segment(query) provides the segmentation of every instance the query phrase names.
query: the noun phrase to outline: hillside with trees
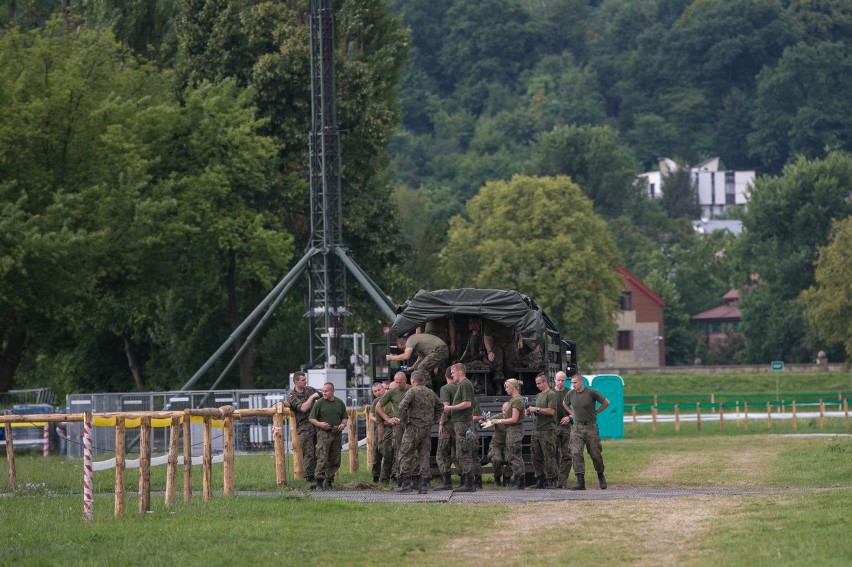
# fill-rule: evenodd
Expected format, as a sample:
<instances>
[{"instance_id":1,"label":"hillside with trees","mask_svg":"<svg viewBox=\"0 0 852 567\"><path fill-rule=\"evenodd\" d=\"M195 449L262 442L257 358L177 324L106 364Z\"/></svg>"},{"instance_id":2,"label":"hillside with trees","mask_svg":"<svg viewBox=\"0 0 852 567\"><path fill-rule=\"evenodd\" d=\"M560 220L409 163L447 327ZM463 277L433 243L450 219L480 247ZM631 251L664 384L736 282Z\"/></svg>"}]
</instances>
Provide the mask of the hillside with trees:
<instances>
[{"instance_id":1,"label":"hillside with trees","mask_svg":"<svg viewBox=\"0 0 852 567\"><path fill-rule=\"evenodd\" d=\"M607 339L618 298L610 268L624 265L666 301L666 364L691 364L696 356L720 362L810 361L822 349L835 361L852 354L842 317L850 305L836 292L852 275L843 254L852 206L852 98L852 4L838 0L338 0L336 19L338 121L342 135L344 238L352 257L397 301L418 290L454 286L515 287L535 297L581 345L585 363ZM32 0L7 3L0 32L0 276L0 390L49 384L58 392L167 389L180 386L300 257L308 236L308 137L311 107L307 0L98 0L59 2ZM668 178L661 201L645 199L636 179L663 155L687 166L717 155L725 168L757 171L741 236L696 233L693 191L687 176ZM229 381L233 387L276 387L308 358L305 296L292 292ZM732 287L742 290L744 346L728 353L705 353L689 316L713 306ZM362 289L351 286L352 324L378 339L384 321Z\"/></svg>"}]
</instances>

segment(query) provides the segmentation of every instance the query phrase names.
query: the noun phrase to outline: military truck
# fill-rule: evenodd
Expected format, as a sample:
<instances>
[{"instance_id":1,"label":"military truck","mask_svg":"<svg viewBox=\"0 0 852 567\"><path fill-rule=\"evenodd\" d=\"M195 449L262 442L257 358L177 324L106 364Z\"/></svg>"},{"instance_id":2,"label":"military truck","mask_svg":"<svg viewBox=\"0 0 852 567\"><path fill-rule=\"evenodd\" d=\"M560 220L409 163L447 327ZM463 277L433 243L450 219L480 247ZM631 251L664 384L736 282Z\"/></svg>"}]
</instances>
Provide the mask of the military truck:
<instances>
[{"instance_id":1,"label":"military truck","mask_svg":"<svg viewBox=\"0 0 852 567\"><path fill-rule=\"evenodd\" d=\"M551 380L557 371L577 370L577 348L573 341L563 339L559 330L554 323L534 300L516 291L489 289L462 288L429 291L421 290L412 298L401 304L397 310L397 316L388 332L386 345L373 345L374 377L389 379L398 370L408 371L408 365L415 360L399 363L388 363L383 359L386 353L397 353L395 343L396 337L405 336L431 321L451 318L454 324L447 327L454 331L455 350L450 353L449 364L458 360L470 334L467 322L472 318L486 319L517 330L527 353L539 352L540 356L520 356L518 366L509 370L509 377L519 378L523 383L521 394L528 405L538 392L534 382L535 375L545 372ZM497 415L508 397L494 380L494 373L486 364L470 366L467 375L477 386L477 398L483 411ZM525 420L524 456L528 474L532 472L529 453L529 441L533 425L531 420ZM493 428L480 431L480 457L487 455ZM433 456L437 445L437 425L433 429ZM433 473L437 472L433 458ZM444 382L438 380L438 388Z\"/></svg>"}]
</instances>

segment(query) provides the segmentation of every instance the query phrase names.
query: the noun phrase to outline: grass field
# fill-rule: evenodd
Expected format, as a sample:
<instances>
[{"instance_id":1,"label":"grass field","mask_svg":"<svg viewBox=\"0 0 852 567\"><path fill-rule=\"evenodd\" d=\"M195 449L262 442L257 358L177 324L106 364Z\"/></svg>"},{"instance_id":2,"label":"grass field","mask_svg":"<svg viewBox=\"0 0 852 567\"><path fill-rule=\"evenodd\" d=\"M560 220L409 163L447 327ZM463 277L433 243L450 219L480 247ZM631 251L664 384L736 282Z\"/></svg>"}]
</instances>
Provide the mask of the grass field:
<instances>
[{"instance_id":1,"label":"grass field","mask_svg":"<svg viewBox=\"0 0 852 567\"><path fill-rule=\"evenodd\" d=\"M191 502L165 509L160 495L152 496L152 512L139 516L135 497L128 496L126 515L113 517L112 471L95 472L95 520L89 524L81 519L80 462L26 455L16 459L19 493L0 498L0 563L11 565L161 565L169 563L220 565L248 562L280 563L286 565L444 565L448 563L493 562L500 565L630 564L635 565L847 565L852 563L849 512L852 507L852 437L800 436L772 434L680 435L641 436L603 442L611 493L628 488L714 488L779 489L779 493L512 504L398 504L315 501L275 487L272 457L263 455L239 455L236 464L236 490L264 490L269 496L220 496L205 504L197 491ZM337 485L369 480L364 470L351 476L345 469ZM159 491L164 486L163 467L153 469L152 488ZM221 465L214 465L214 488L221 488ZM128 470L128 487L138 481L134 471ZM296 480L290 487L303 488L305 483ZM829 489L794 492L783 489ZM200 483L200 468L193 477Z\"/></svg>"}]
</instances>

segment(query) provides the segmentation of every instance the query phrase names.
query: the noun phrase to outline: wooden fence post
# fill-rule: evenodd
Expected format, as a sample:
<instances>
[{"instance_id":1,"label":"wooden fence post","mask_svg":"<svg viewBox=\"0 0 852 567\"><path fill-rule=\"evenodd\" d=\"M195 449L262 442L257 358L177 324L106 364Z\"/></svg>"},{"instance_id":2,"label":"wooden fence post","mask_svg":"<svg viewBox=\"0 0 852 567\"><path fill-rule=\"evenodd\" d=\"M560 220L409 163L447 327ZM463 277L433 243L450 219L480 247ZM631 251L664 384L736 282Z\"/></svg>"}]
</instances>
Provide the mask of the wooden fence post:
<instances>
[{"instance_id":1,"label":"wooden fence post","mask_svg":"<svg viewBox=\"0 0 852 567\"><path fill-rule=\"evenodd\" d=\"M203 455L202 460L203 464L202 479L202 497L205 502L212 500L212 444L211 417L205 415L203 418Z\"/></svg>"},{"instance_id":2,"label":"wooden fence post","mask_svg":"<svg viewBox=\"0 0 852 567\"><path fill-rule=\"evenodd\" d=\"M655 433L657 432L657 407L656 405L652 407L652 432Z\"/></svg>"},{"instance_id":3,"label":"wooden fence post","mask_svg":"<svg viewBox=\"0 0 852 567\"><path fill-rule=\"evenodd\" d=\"M293 457L294 479L300 479L304 478L303 461L303 456L296 422L295 413L291 411L290 425L291 439Z\"/></svg>"},{"instance_id":4,"label":"wooden fence post","mask_svg":"<svg viewBox=\"0 0 852 567\"><path fill-rule=\"evenodd\" d=\"M367 469L372 471L373 463L373 449L375 441L374 437L373 424L371 421L371 415L370 406L365 406L366 436Z\"/></svg>"},{"instance_id":5,"label":"wooden fence post","mask_svg":"<svg viewBox=\"0 0 852 567\"><path fill-rule=\"evenodd\" d=\"M744 431L748 432L748 402L744 402Z\"/></svg>"},{"instance_id":6,"label":"wooden fence post","mask_svg":"<svg viewBox=\"0 0 852 567\"><path fill-rule=\"evenodd\" d=\"M675 421L675 432L678 433L680 432L680 420L679 405L675 403L674 407Z\"/></svg>"},{"instance_id":7,"label":"wooden fence post","mask_svg":"<svg viewBox=\"0 0 852 567\"><path fill-rule=\"evenodd\" d=\"M276 471L276 486L282 486L286 485L286 461L283 448L284 444L283 439L283 416L284 407L283 402L277 402L276 407L276 412L273 416L273 437Z\"/></svg>"},{"instance_id":8,"label":"wooden fence post","mask_svg":"<svg viewBox=\"0 0 852 567\"><path fill-rule=\"evenodd\" d=\"M347 411L349 418L347 422L348 428L349 466L350 473L356 473L359 469L359 451L357 433L357 412L354 408Z\"/></svg>"},{"instance_id":9,"label":"wooden fence post","mask_svg":"<svg viewBox=\"0 0 852 567\"><path fill-rule=\"evenodd\" d=\"M636 407L634 404L632 407L632 431L635 433L637 429L637 412Z\"/></svg>"},{"instance_id":10,"label":"wooden fence post","mask_svg":"<svg viewBox=\"0 0 852 567\"><path fill-rule=\"evenodd\" d=\"M849 421L848 402L848 398L847 398L843 400L844 414L844 424L845 428L849 429Z\"/></svg>"},{"instance_id":11,"label":"wooden fence post","mask_svg":"<svg viewBox=\"0 0 852 567\"><path fill-rule=\"evenodd\" d=\"M233 495L234 491L234 464L235 442L233 416L228 416L224 418L223 449L223 495Z\"/></svg>"},{"instance_id":12,"label":"wooden fence post","mask_svg":"<svg viewBox=\"0 0 852 567\"><path fill-rule=\"evenodd\" d=\"M797 430L797 405L796 400L792 400L792 428L795 433Z\"/></svg>"},{"instance_id":13,"label":"wooden fence post","mask_svg":"<svg viewBox=\"0 0 852 567\"><path fill-rule=\"evenodd\" d=\"M8 422L4 424L6 444L7 465L8 477L8 488L11 493L16 492L16 473L14 451L14 446L12 434L12 424Z\"/></svg>"},{"instance_id":14,"label":"wooden fence post","mask_svg":"<svg viewBox=\"0 0 852 567\"><path fill-rule=\"evenodd\" d=\"M696 405L697 428L697 431L700 432L701 430L701 410L700 403L699 401Z\"/></svg>"},{"instance_id":15,"label":"wooden fence post","mask_svg":"<svg viewBox=\"0 0 852 567\"><path fill-rule=\"evenodd\" d=\"M145 513L150 511L150 469L151 451L150 447L151 437L151 417L142 417L140 420L140 448L139 471L139 513Z\"/></svg>"},{"instance_id":16,"label":"wooden fence post","mask_svg":"<svg viewBox=\"0 0 852 567\"><path fill-rule=\"evenodd\" d=\"M167 508L173 506L175 500L176 490L177 459L180 434L180 418L172 416L169 431L169 446L167 462L166 488L165 495L165 505Z\"/></svg>"},{"instance_id":17,"label":"wooden fence post","mask_svg":"<svg viewBox=\"0 0 852 567\"><path fill-rule=\"evenodd\" d=\"M720 401L719 406L719 429L721 433L724 429L724 405Z\"/></svg>"},{"instance_id":18,"label":"wooden fence post","mask_svg":"<svg viewBox=\"0 0 852 567\"><path fill-rule=\"evenodd\" d=\"M771 402L767 401L766 403L767 417L767 429L771 429L772 427L771 403Z\"/></svg>"},{"instance_id":19,"label":"wooden fence post","mask_svg":"<svg viewBox=\"0 0 852 567\"><path fill-rule=\"evenodd\" d=\"M115 479L114 496L114 516L122 516L125 511L126 477L126 426L124 417L117 417L115 427L115 471L114 475Z\"/></svg>"},{"instance_id":20,"label":"wooden fence post","mask_svg":"<svg viewBox=\"0 0 852 567\"><path fill-rule=\"evenodd\" d=\"M825 407L824 399L820 399L819 403L820 413L819 422L819 426L820 430L823 430L826 424Z\"/></svg>"},{"instance_id":21,"label":"wooden fence post","mask_svg":"<svg viewBox=\"0 0 852 567\"><path fill-rule=\"evenodd\" d=\"M183 418L183 456L184 460L183 467L183 499L184 503L189 503L191 499L192 491L191 475L192 467L191 421L190 410L185 408Z\"/></svg>"}]
</instances>

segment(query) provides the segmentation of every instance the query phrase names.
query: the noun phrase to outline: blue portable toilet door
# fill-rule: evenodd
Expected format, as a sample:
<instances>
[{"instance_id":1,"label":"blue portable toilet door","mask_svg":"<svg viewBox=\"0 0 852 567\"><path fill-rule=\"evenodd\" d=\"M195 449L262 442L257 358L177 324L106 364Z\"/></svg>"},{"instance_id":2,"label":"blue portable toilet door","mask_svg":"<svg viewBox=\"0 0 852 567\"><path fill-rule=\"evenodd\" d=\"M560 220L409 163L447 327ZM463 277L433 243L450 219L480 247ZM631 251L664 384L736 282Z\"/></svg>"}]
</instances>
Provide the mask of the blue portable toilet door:
<instances>
[{"instance_id":1,"label":"blue portable toilet door","mask_svg":"<svg viewBox=\"0 0 852 567\"><path fill-rule=\"evenodd\" d=\"M597 375L592 378L591 387L600 392L610 401L609 407L597 416L598 427L601 438L611 438L620 439L624 437L624 381L619 375Z\"/></svg>"}]
</instances>

